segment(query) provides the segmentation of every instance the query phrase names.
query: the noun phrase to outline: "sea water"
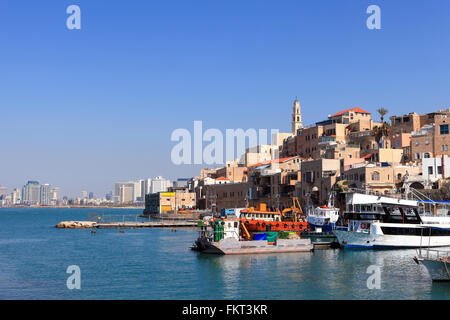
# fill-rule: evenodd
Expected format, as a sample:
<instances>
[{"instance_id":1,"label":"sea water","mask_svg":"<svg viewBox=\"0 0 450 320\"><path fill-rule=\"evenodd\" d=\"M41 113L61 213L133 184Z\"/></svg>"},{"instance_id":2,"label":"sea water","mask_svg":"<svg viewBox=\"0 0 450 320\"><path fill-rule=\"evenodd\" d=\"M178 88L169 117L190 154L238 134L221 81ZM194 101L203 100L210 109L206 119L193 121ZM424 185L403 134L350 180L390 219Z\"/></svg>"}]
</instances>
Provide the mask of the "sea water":
<instances>
[{"instance_id":1,"label":"sea water","mask_svg":"<svg viewBox=\"0 0 450 320\"><path fill-rule=\"evenodd\" d=\"M413 262L416 250L342 250L336 249L320 250L310 253L299 253L226 256L203 255L189 250L198 234L194 228L162 229L124 229L124 234L118 229L97 229L95 234L88 229L58 229L54 227L58 222L70 220L87 220L88 213L141 215L142 210L120 209L80 209L32 208L0 209L0 299L238 299L450 299L450 283L433 283L424 267ZM80 289L68 289L67 280L72 274L67 272L68 266L78 266L80 271ZM379 278L375 279L372 270L379 270Z\"/></svg>"}]
</instances>

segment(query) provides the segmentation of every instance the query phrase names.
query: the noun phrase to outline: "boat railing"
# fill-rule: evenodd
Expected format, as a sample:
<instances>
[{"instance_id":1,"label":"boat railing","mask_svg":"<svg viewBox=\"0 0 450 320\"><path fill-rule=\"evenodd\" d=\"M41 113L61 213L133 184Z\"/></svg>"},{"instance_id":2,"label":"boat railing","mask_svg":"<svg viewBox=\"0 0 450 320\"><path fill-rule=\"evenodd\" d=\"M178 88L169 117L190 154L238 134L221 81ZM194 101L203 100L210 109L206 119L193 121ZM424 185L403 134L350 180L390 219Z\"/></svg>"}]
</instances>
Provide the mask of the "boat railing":
<instances>
[{"instance_id":1,"label":"boat railing","mask_svg":"<svg viewBox=\"0 0 450 320\"><path fill-rule=\"evenodd\" d=\"M430 249L428 248L424 250L425 251L425 255L422 254L423 249L422 251L421 247L419 250L418 248L418 254L420 258L425 258L428 260L449 260L450 258L450 250L446 250Z\"/></svg>"}]
</instances>

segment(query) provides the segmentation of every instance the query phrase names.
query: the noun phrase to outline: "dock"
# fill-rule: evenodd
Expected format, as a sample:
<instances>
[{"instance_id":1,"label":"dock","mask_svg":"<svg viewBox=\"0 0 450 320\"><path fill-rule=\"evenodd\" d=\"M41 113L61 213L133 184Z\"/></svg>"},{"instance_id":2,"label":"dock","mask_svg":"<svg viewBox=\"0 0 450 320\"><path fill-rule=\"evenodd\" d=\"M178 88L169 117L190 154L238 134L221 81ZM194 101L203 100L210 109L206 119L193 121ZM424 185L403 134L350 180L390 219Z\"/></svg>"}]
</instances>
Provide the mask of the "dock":
<instances>
[{"instance_id":1,"label":"dock","mask_svg":"<svg viewBox=\"0 0 450 320\"><path fill-rule=\"evenodd\" d=\"M98 223L90 221L65 221L57 224L55 228L70 229L95 229L118 228L128 228L132 229L137 228L174 228L193 227L197 227L197 221L172 221L138 222L116 222Z\"/></svg>"}]
</instances>

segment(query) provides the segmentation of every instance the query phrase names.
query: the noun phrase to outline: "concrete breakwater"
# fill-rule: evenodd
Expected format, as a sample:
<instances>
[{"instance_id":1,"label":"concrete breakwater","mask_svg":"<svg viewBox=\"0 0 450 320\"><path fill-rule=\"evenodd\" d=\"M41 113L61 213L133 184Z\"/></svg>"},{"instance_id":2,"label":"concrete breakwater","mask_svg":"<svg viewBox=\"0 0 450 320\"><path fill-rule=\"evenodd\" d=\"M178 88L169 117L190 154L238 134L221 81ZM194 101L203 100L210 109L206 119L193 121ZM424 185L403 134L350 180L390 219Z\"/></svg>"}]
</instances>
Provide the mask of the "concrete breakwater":
<instances>
[{"instance_id":1,"label":"concrete breakwater","mask_svg":"<svg viewBox=\"0 0 450 320\"><path fill-rule=\"evenodd\" d=\"M153 222L117 222L99 223L92 221L64 221L59 223L55 226L56 228L69 229L82 229L105 228L156 228L193 227L197 227L197 221L175 221Z\"/></svg>"},{"instance_id":2,"label":"concrete breakwater","mask_svg":"<svg viewBox=\"0 0 450 320\"><path fill-rule=\"evenodd\" d=\"M87 221L65 221L58 223L56 226L56 228L62 228L79 229L92 228L96 227L97 222Z\"/></svg>"}]
</instances>

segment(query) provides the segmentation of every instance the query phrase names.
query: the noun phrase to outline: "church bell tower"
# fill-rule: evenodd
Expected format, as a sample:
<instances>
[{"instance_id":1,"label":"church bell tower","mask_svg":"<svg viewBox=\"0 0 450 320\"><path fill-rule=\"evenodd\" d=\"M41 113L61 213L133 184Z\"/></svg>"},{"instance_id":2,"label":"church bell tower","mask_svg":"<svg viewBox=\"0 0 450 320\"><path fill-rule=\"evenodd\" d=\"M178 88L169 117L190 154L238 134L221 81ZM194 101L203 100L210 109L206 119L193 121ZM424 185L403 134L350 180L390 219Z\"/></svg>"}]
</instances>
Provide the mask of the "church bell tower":
<instances>
[{"instance_id":1,"label":"church bell tower","mask_svg":"<svg viewBox=\"0 0 450 320\"><path fill-rule=\"evenodd\" d=\"M296 135L297 134L297 130L303 127L302 123L302 119L300 105L300 103L296 98L293 104L292 123L292 131L293 135Z\"/></svg>"}]
</instances>

